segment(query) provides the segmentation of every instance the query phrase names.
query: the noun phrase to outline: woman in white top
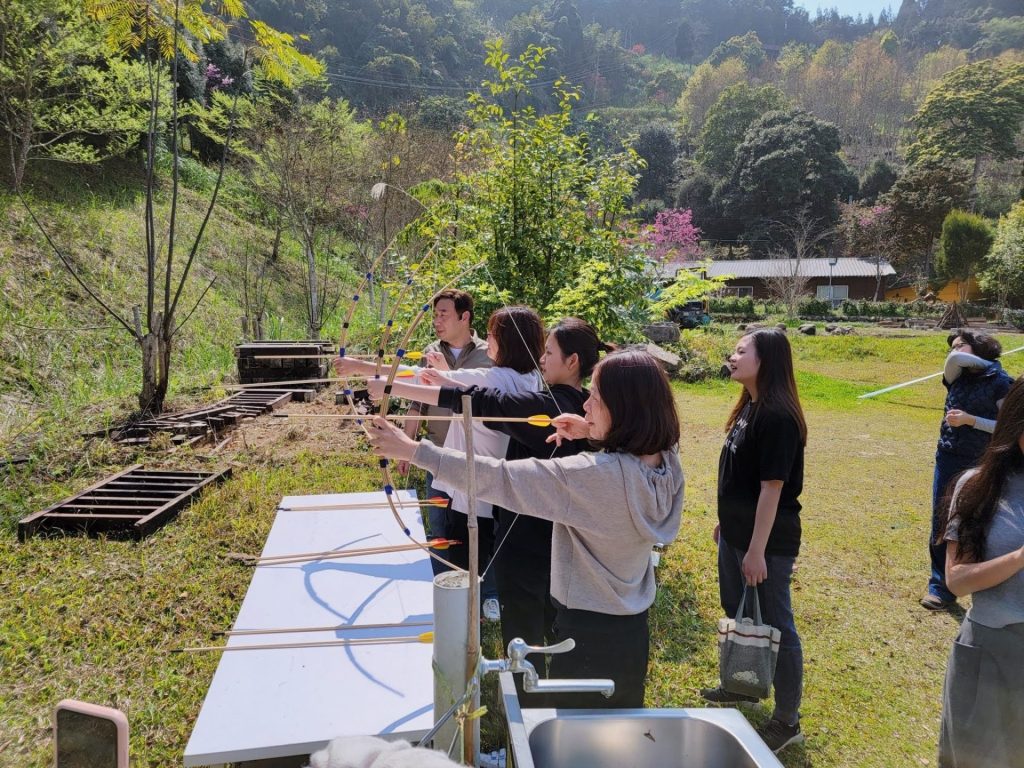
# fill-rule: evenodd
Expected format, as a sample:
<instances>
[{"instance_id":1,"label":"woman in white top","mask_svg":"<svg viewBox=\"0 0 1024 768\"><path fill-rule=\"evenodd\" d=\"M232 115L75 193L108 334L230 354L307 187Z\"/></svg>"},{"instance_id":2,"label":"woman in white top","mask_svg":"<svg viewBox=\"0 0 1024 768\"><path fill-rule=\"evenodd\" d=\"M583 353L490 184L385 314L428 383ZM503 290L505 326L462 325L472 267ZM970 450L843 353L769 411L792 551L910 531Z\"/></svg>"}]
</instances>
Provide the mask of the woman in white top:
<instances>
[{"instance_id":1,"label":"woman in white top","mask_svg":"<svg viewBox=\"0 0 1024 768\"><path fill-rule=\"evenodd\" d=\"M543 354L545 341L543 324L538 314L528 307L516 305L495 310L488 319L487 328L488 355L494 363L493 367L447 371L445 375L465 387L479 386L507 394L541 391L543 384L537 363ZM451 496L446 528L450 538L462 542L446 551L446 559L461 567L468 565L467 497L464 491L435 479L432 487ZM473 426L474 451L477 456L505 458L509 439L507 435L487 427L485 423L475 422ZM484 573L493 552L494 536L492 504L478 502L480 569ZM346 357L335 359L334 366L340 376L372 375L376 370L375 363ZM443 447L465 452L466 440L461 424L454 423L449 430ZM489 618L497 618L497 600L493 607L485 604L498 596L486 579L482 594ZM398 397L402 397L402 382L395 382L392 392ZM424 369L408 367L417 377Z\"/></svg>"}]
</instances>

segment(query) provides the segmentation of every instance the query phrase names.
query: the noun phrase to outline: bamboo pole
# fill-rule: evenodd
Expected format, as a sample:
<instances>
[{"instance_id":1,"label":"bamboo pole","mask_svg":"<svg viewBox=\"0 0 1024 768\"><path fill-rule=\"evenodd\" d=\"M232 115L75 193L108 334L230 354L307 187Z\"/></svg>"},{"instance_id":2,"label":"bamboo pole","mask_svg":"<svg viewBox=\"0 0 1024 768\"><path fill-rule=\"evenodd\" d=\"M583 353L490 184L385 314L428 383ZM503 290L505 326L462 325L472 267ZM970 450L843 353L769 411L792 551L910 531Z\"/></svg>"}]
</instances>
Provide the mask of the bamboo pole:
<instances>
[{"instance_id":1,"label":"bamboo pole","mask_svg":"<svg viewBox=\"0 0 1024 768\"><path fill-rule=\"evenodd\" d=\"M465 680L466 687L470 686L478 672L478 661L480 653L480 585L478 561L479 546L478 537L476 473L473 433L472 399L471 395L462 395L463 418L466 446L468 507L467 511L468 549L469 614ZM474 719L463 728L463 764L473 766L478 765L478 720ZM479 693L474 693L472 709L479 708Z\"/></svg>"},{"instance_id":2,"label":"bamboo pole","mask_svg":"<svg viewBox=\"0 0 1024 768\"><path fill-rule=\"evenodd\" d=\"M860 395L857 399L865 399L902 388L931 379L942 376L944 372L939 372L911 380L868 393ZM1002 353L1001 357L1005 357L1009 355L1024 351L1024 345L1007 352Z\"/></svg>"}]
</instances>

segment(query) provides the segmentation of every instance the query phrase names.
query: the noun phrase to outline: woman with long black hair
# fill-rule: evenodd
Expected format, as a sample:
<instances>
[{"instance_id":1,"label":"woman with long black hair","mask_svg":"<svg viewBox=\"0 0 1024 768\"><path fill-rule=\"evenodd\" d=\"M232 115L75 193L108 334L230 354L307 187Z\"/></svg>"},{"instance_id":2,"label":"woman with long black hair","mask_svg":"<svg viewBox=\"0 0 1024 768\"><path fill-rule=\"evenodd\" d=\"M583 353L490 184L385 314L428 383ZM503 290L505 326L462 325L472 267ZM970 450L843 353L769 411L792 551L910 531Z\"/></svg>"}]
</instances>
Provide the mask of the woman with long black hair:
<instances>
[{"instance_id":1,"label":"woman with long black hair","mask_svg":"<svg viewBox=\"0 0 1024 768\"><path fill-rule=\"evenodd\" d=\"M947 543L944 583L956 597L972 594L972 604L963 621L949 659L944 689L940 739L939 768L987 768L991 766L1024 766L1024 378L1017 379L1010 388L997 419L992 437L976 469L967 470L957 481L951 497L947 497L943 540Z\"/></svg>"},{"instance_id":2,"label":"woman with long black hair","mask_svg":"<svg viewBox=\"0 0 1024 768\"><path fill-rule=\"evenodd\" d=\"M643 707L649 648L648 611L655 597L655 580L650 555L653 544L673 541L679 529L683 497L683 476L678 457L679 423L670 385L658 362L646 352L627 350L606 356L595 368L584 417L567 414L555 418L555 441L589 439L599 451L552 459L499 460L476 456L477 496L512 512L552 521L551 595L556 607L555 639L575 638L576 650L552 656L549 674L554 678L611 678L616 684L615 696L608 700L597 694L571 694L555 706L596 707ZM378 456L409 461L462 490L467 485L467 458L464 453L434 446L429 441L415 442L380 416L374 420L370 439Z\"/></svg>"},{"instance_id":3,"label":"woman with long black hair","mask_svg":"<svg viewBox=\"0 0 1024 768\"><path fill-rule=\"evenodd\" d=\"M791 349L785 333L776 329L758 329L741 337L728 361L731 378L743 387L727 421L725 442L720 456L718 487L718 520L714 535L718 548L718 569L721 604L727 616L734 616L747 587L756 587L763 621L781 631L781 641L774 681L775 707L771 719L758 732L773 752L803 740L799 722L803 667L802 647L793 617L790 583L801 541L800 504L807 430L796 387ZM754 702L753 698L716 688L702 690L703 698L715 703Z\"/></svg>"}]
</instances>

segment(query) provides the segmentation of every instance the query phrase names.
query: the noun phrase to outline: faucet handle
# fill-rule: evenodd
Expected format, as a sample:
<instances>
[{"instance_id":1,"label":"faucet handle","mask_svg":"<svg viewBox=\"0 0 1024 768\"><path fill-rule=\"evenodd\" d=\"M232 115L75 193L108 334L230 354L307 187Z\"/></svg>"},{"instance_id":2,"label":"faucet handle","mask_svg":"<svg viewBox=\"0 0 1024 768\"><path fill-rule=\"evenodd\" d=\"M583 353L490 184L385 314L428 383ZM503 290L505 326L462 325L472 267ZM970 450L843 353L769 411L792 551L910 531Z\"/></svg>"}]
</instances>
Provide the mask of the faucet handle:
<instances>
[{"instance_id":1,"label":"faucet handle","mask_svg":"<svg viewBox=\"0 0 1024 768\"><path fill-rule=\"evenodd\" d=\"M562 653L570 651L575 648L575 641L571 637L556 644L548 646L530 646L521 638L514 638L509 644L507 650L508 657L511 659L521 661L528 655L533 653L554 654Z\"/></svg>"}]
</instances>

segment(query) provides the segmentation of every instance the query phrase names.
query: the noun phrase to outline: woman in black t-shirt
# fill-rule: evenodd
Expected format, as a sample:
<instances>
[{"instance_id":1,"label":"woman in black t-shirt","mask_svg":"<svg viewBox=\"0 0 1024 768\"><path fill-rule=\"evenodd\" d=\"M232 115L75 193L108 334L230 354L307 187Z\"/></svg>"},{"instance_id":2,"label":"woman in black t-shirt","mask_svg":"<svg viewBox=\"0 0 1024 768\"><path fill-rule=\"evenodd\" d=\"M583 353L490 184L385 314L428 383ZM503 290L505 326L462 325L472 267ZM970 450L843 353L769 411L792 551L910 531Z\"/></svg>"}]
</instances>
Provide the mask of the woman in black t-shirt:
<instances>
[{"instance_id":1,"label":"woman in black t-shirt","mask_svg":"<svg viewBox=\"0 0 1024 768\"><path fill-rule=\"evenodd\" d=\"M801 539L799 495L802 489L806 425L797 395L790 345L784 332L774 329L758 329L741 337L728 361L731 378L744 387L726 423L727 434L720 458L718 486L718 520L713 537L719 548L718 565L721 604L727 615L733 617L746 587L757 587L763 620L781 631L781 644L774 682L775 709L771 719L758 732L773 752L803 740L799 720L803 665L802 650L792 613L790 582ZM753 702L751 698L717 688L701 691L705 699L718 703Z\"/></svg>"}]
</instances>

